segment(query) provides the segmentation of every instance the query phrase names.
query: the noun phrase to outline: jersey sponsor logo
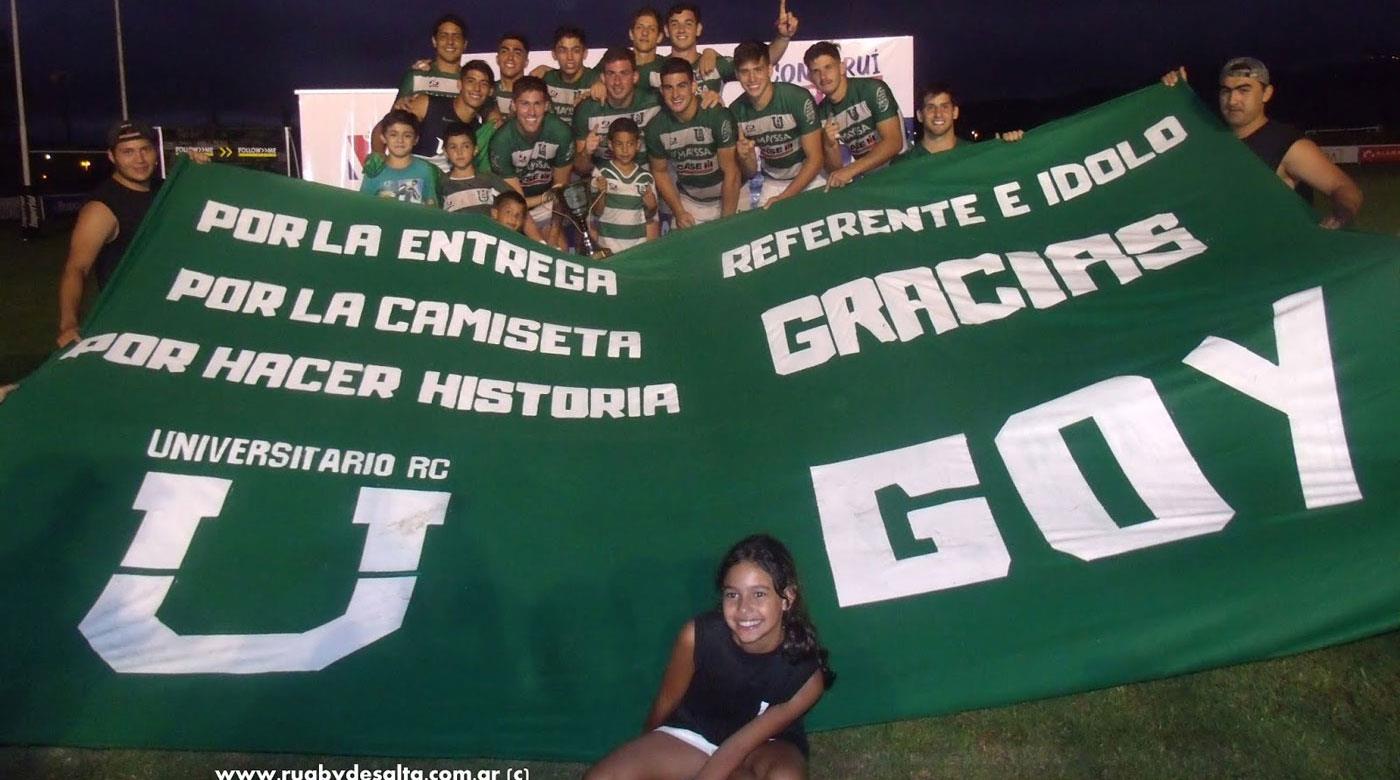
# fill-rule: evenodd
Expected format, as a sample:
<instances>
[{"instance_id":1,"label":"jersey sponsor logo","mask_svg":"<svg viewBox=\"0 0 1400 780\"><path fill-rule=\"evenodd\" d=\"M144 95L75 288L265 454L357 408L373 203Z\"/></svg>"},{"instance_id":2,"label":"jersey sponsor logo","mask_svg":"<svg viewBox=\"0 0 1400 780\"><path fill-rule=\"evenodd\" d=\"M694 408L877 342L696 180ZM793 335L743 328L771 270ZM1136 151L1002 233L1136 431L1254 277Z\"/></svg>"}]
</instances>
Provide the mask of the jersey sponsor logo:
<instances>
[{"instance_id":1,"label":"jersey sponsor logo","mask_svg":"<svg viewBox=\"0 0 1400 780\"><path fill-rule=\"evenodd\" d=\"M878 141L878 134L873 130L857 128L859 134L853 133L849 141L845 132L841 132L841 137L849 149L852 155L858 157L869 151Z\"/></svg>"},{"instance_id":2,"label":"jersey sponsor logo","mask_svg":"<svg viewBox=\"0 0 1400 780\"><path fill-rule=\"evenodd\" d=\"M757 141L761 157L765 159L778 159L792 154L798 150L800 144L796 141L780 137L779 142L765 144Z\"/></svg>"},{"instance_id":3,"label":"jersey sponsor logo","mask_svg":"<svg viewBox=\"0 0 1400 780\"><path fill-rule=\"evenodd\" d=\"M839 129L844 130L852 125L871 119L873 115L868 104L864 100L852 106L843 110L834 116Z\"/></svg>"},{"instance_id":4,"label":"jersey sponsor logo","mask_svg":"<svg viewBox=\"0 0 1400 780\"><path fill-rule=\"evenodd\" d=\"M708 175L718 170L718 163L716 158L710 157L702 159L687 160L676 164L676 172L678 176L689 177L696 177Z\"/></svg>"},{"instance_id":5,"label":"jersey sponsor logo","mask_svg":"<svg viewBox=\"0 0 1400 780\"><path fill-rule=\"evenodd\" d=\"M418 75L413 78L413 92L428 92L456 94L459 88L457 79L434 76Z\"/></svg>"},{"instance_id":6,"label":"jersey sponsor logo","mask_svg":"<svg viewBox=\"0 0 1400 780\"><path fill-rule=\"evenodd\" d=\"M491 187L481 187L455 192L446 196L444 200L444 210L449 211L455 211L480 206L494 204L495 189Z\"/></svg>"},{"instance_id":7,"label":"jersey sponsor logo","mask_svg":"<svg viewBox=\"0 0 1400 780\"><path fill-rule=\"evenodd\" d=\"M517 168L522 168L528 165L534 160L547 161L553 159L559 148L559 144L545 141L538 141L531 148L512 152L511 158L513 165Z\"/></svg>"},{"instance_id":8,"label":"jersey sponsor logo","mask_svg":"<svg viewBox=\"0 0 1400 780\"><path fill-rule=\"evenodd\" d=\"M790 114L776 114L757 118L743 122L741 126L746 136L752 138L768 133L795 130L797 126L795 118Z\"/></svg>"},{"instance_id":9,"label":"jersey sponsor logo","mask_svg":"<svg viewBox=\"0 0 1400 780\"><path fill-rule=\"evenodd\" d=\"M713 133L709 127L692 127L660 134L663 148L667 150L672 150L695 144L712 144L714 139Z\"/></svg>"}]
</instances>

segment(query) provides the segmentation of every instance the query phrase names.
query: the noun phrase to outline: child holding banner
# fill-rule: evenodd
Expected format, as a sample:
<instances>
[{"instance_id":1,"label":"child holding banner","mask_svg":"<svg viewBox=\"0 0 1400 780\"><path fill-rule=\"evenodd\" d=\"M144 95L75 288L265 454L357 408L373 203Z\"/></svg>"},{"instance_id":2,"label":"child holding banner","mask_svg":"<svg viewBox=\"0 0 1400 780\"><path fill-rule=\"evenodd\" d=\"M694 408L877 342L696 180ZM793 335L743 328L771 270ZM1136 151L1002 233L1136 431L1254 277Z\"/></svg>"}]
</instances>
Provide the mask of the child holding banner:
<instances>
[{"instance_id":1,"label":"child holding banner","mask_svg":"<svg viewBox=\"0 0 1400 780\"><path fill-rule=\"evenodd\" d=\"M679 633L643 735L618 747L585 775L587 780L643 776L722 780L743 767L743 775L764 778L806 777L807 740L801 720L835 678L802 602L793 558L780 541L760 533L740 541L724 557L715 580L721 595L721 609L701 613L686 624Z\"/></svg>"}]
</instances>

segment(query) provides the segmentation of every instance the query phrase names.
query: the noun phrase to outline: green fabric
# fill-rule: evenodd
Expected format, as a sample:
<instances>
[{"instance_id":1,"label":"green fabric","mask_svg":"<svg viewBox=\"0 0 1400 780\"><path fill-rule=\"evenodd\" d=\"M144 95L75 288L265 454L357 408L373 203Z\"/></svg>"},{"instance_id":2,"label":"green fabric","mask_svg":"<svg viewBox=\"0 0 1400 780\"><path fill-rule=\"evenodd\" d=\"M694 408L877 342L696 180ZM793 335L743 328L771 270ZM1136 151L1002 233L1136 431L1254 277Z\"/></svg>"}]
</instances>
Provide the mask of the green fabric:
<instances>
[{"instance_id":1,"label":"green fabric","mask_svg":"<svg viewBox=\"0 0 1400 780\"><path fill-rule=\"evenodd\" d=\"M807 605L840 679L805 718L813 731L1006 704L1308 650L1400 626L1400 313L1400 239L1316 228L1311 213L1188 90L1157 85L1031 132L1018 144L981 144L955 159L908 162L851 185L680 231L628 251L627 262L583 265L481 221L227 166L177 166L82 329L88 339L49 360L0 405L0 699L0 742L23 744L348 754L594 759L637 733L681 624L716 603L712 569L737 538L768 530L792 548ZM1050 206L1037 173L1064 184Z\"/></svg>"},{"instance_id":2,"label":"green fabric","mask_svg":"<svg viewBox=\"0 0 1400 780\"><path fill-rule=\"evenodd\" d=\"M847 146L853 157L858 158L868 153L880 141L876 126L883 120L900 116L899 109L890 89L882 80L856 77L848 77L846 93L838 103L827 96L817 107L818 115L822 123L833 118L838 123L840 141Z\"/></svg>"},{"instance_id":3,"label":"green fabric","mask_svg":"<svg viewBox=\"0 0 1400 780\"><path fill-rule=\"evenodd\" d=\"M546 114L537 133L532 136L523 132L516 120L512 119L495 132L489 144L490 169L504 178L514 178L518 180L526 196L538 195L552 187L553 169L571 164L575 153L571 134L567 126L553 114Z\"/></svg>"},{"instance_id":4,"label":"green fabric","mask_svg":"<svg viewBox=\"0 0 1400 780\"><path fill-rule=\"evenodd\" d=\"M661 110L656 94L638 88L633 94L633 98L627 106L616 108L606 102L600 102L590 99L578 105L573 118L573 136L576 141L585 138L589 132L599 133L600 143L593 155L594 164L598 165L611 159L607 135L608 129L615 118L626 117L633 119L643 131L643 137L639 138L640 145L638 159L645 161L644 129Z\"/></svg>"},{"instance_id":5,"label":"green fabric","mask_svg":"<svg viewBox=\"0 0 1400 780\"><path fill-rule=\"evenodd\" d=\"M645 133L647 154L652 159L668 159L674 167L678 186L690 197L703 201L718 201L724 176L718 160L719 149L734 148L737 139L733 117L729 110L721 106L715 106L707 109L699 107L689 121L681 121L669 109L659 112L648 125Z\"/></svg>"},{"instance_id":6,"label":"green fabric","mask_svg":"<svg viewBox=\"0 0 1400 780\"><path fill-rule=\"evenodd\" d=\"M820 130L814 102L806 90L788 83L774 81L772 97L763 109L756 109L747 93L738 97L730 106L740 131L756 144L764 175L778 180L789 180L795 177L806 157L801 145L801 138L810 132Z\"/></svg>"},{"instance_id":7,"label":"green fabric","mask_svg":"<svg viewBox=\"0 0 1400 780\"><path fill-rule=\"evenodd\" d=\"M592 68L584 68L580 73L579 78L571 82L565 82L561 70L554 68L546 72L543 79L548 88L552 112L567 125L571 125L577 103L580 97L586 95L599 77L599 73Z\"/></svg>"}]
</instances>

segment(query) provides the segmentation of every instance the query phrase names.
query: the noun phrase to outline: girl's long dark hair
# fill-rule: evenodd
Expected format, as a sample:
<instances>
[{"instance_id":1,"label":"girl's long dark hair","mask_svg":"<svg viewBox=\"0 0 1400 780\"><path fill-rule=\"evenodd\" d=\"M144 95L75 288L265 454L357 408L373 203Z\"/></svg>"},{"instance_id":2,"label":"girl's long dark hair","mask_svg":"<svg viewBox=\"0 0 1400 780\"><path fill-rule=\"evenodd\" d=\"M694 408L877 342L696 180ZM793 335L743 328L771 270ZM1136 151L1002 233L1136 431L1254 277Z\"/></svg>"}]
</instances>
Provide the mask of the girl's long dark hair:
<instances>
[{"instance_id":1,"label":"girl's long dark hair","mask_svg":"<svg viewBox=\"0 0 1400 780\"><path fill-rule=\"evenodd\" d=\"M716 589L723 592L725 576L733 566L741 562L750 562L760 567L771 577L777 595L785 598L790 587L796 596L782 615L784 637L780 650L789 661L798 662L815 659L819 665L827 688L831 687L836 677L828 662L828 651L820 642L817 631L807 613L793 558L787 548L775 538L767 534L754 534L736 543L726 554L719 567L715 579Z\"/></svg>"}]
</instances>

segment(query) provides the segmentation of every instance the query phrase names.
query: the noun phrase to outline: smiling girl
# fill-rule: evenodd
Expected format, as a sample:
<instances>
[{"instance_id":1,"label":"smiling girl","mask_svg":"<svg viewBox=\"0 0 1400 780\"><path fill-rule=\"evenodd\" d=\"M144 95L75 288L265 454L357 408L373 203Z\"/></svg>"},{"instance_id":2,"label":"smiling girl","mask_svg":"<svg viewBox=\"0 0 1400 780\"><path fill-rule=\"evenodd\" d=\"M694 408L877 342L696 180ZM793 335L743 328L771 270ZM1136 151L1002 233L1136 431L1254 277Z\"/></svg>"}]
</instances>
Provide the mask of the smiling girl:
<instances>
[{"instance_id":1,"label":"smiling girl","mask_svg":"<svg viewBox=\"0 0 1400 780\"><path fill-rule=\"evenodd\" d=\"M643 735L620 746L587 773L589 780L642 777L717 780L728 778L805 778L808 747L802 719L835 678L801 599L794 562L788 550L777 540L761 533L738 542L725 556L715 578L721 597L721 608L697 615L680 630Z\"/></svg>"}]
</instances>

